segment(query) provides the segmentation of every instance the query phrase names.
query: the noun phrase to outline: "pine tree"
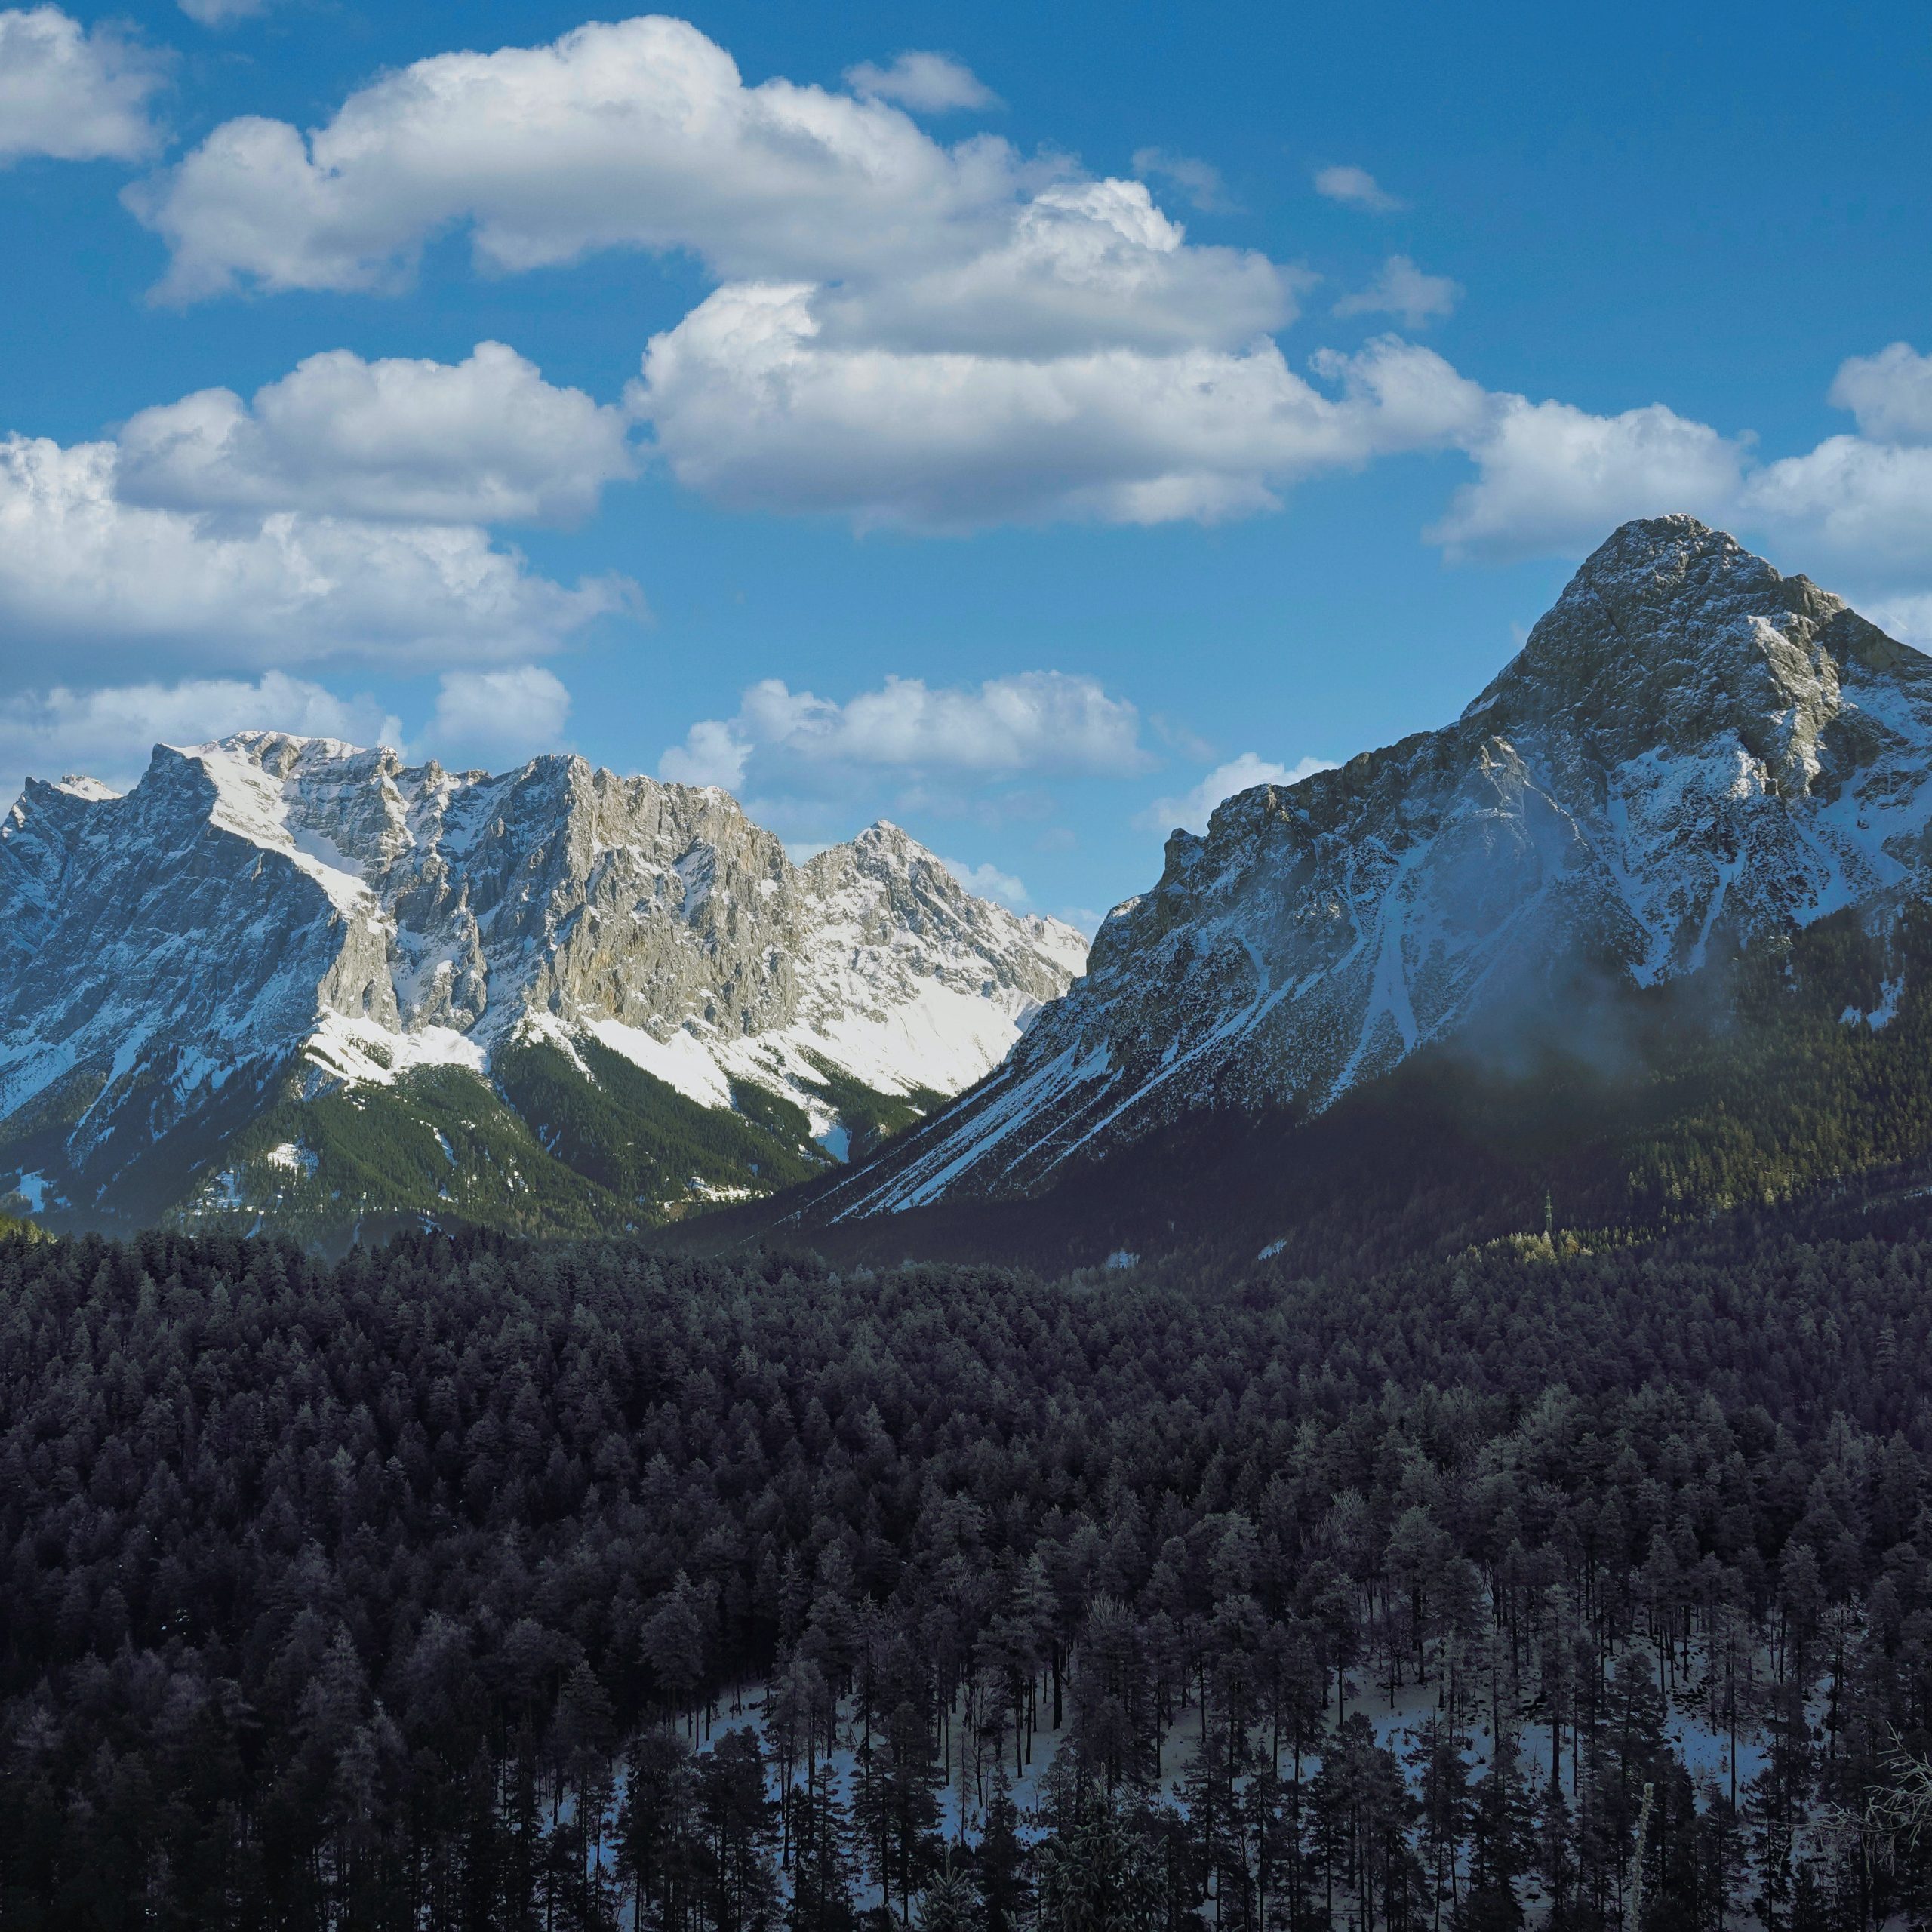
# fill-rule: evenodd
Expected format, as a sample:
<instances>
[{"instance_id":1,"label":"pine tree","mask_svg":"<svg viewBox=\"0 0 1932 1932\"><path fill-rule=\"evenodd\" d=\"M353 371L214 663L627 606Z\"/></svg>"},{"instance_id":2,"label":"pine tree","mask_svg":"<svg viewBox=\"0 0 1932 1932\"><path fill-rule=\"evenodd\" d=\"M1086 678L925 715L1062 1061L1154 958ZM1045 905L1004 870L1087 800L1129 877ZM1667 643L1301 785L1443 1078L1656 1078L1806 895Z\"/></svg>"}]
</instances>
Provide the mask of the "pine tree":
<instances>
[{"instance_id":1,"label":"pine tree","mask_svg":"<svg viewBox=\"0 0 1932 1932\"><path fill-rule=\"evenodd\" d=\"M1424 1719L1407 1761L1416 1779L1420 1803L1420 1845L1431 1895L1432 1923L1438 1923L1444 1907L1454 1911L1461 1900L1458 1872L1469 1813L1468 1767L1462 1755L1468 1743L1434 1712Z\"/></svg>"},{"instance_id":2,"label":"pine tree","mask_svg":"<svg viewBox=\"0 0 1932 1932\"><path fill-rule=\"evenodd\" d=\"M764 1766L756 1734L747 1727L725 1730L712 1749L696 1760L697 1808L703 1854L702 1881L719 1932L746 1932L773 1915L777 1898L777 1875L772 1855L777 1832L777 1803L768 1796Z\"/></svg>"},{"instance_id":3,"label":"pine tree","mask_svg":"<svg viewBox=\"0 0 1932 1932\"><path fill-rule=\"evenodd\" d=\"M619 1872L637 1897L641 1913L655 1912L660 1924L670 1926L680 1918L693 1881L697 1783L691 1755L681 1735L667 1725L644 1730L632 1743L626 1761L626 1788L618 1820L617 1845Z\"/></svg>"},{"instance_id":4,"label":"pine tree","mask_svg":"<svg viewBox=\"0 0 1932 1932\"><path fill-rule=\"evenodd\" d=\"M856 1922L852 1890L851 1826L848 1809L839 1796L829 1764L820 1765L792 1800L793 1849L791 1898L786 1923L792 1932L849 1932Z\"/></svg>"},{"instance_id":5,"label":"pine tree","mask_svg":"<svg viewBox=\"0 0 1932 1932\"><path fill-rule=\"evenodd\" d=\"M949 1853L922 1894L915 1922L921 1932L979 1932L982 1922L973 1888L963 1866L956 1869Z\"/></svg>"},{"instance_id":6,"label":"pine tree","mask_svg":"<svg viewBox=\"0 0 1932 1932\"><path fill-rule=\"evenodd\" d=\"M1531 1858L1531 1804L1522 1776L1519 1749L1515 1735L1505 1730L1494 1737L1490 1765L1474 1792L1471 1820L1472 1849L1469 1892L1455 1923L1482 1932L1497 1932L1524 1923L1518 1883Z\"/></svg>"},{"instance_id":7,"label":"pine tree","mask_svg":"<svg viewBox=\"0 0 1932 1932\"><path fill-rule=\"evenodd\" d=\"M1016 1932L1032 1900L1026 1850L1019 1835L1019 1814L1012 1798L1011 1787L1002 1767L995 1774L972 1868L986 1932Z\"/></svg>"}]
</instances>

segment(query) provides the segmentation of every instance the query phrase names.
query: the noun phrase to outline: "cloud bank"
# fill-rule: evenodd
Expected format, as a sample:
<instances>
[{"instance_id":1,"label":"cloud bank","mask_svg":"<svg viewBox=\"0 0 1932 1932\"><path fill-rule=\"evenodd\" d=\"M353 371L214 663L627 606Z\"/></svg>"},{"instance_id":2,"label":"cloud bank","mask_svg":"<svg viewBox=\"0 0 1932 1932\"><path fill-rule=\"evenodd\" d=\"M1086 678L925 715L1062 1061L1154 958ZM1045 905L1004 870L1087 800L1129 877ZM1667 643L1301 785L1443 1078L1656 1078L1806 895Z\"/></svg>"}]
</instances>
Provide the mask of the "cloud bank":
<instances>
[{"instance_id":1,"label":"cloud bank","mask_svg":"<svg viewBox=\"0 0 1932 1932\"><path fill-rule=\"evenodd\" d=\"M88 29L58 8L50 5L0 11L0 166L34 156L64 160L142 160L158 146L162 134L152 115L152 101L165 78L165 57L108 24Z\"/></svg>"},{"instance_id":2,"label":"cloud bank","mask_svg":"<svg viewBox=\"0 0 1932 1932\"><path fill-rule=\"evenodd\" d=\"M501 345L485 343L463 364L365 361L345 351L311 358L248 401L219 389L139 412L114 439L62 445L44 437L0 435L0 661L13 694L0 713L0 789L34 771L85 768L115 783L131 781L155 741L195 742L255 725L404 746L401 726L367 700L344 700L291 670L328 662L376 663L390 673L448 669L421 749L468 761L509 761L558 742L569 700L555 675L533 663L601 615L638 607L636 587L619 578L553 582L491 534L493 523L580 517L606 482L633 472L630 422L621 409L546 383L534 366ZM158 661L178 675L171 683L152 675Z\"/></svg>"},{"instance_id":3,"label":"cloud bank","mask_svg":"<svg viewBox=\"0 0 1932 1932\"><path fill-rule=\"evenodd\" d=\"M1205 834L1213 810L1227 798L1260 785L1291 786L1318 771L1334 768L1331 762L1305 756L1290 767L1248 751L1208 772L1195 787L1181 795L1158 798L1136 817L1135 823L1144 829L1164 833L1177 826L1198 835Z\"/></svg>"},{"instance_id":4,"label":"cloud bank","mask_svg":"<svg viewBox=\"0 0 1932 1932\"><path fill-rule=\"evenodd\" d=\"M511 346L484 341L459 363L321 353L248 396L217 387L139 411L112 437L66 446L17 434L0 441L0 629L56 688L20 701L49 718L88 680L127 691L130 654L164 646L210 707L290 666L368 657L448 675L424 743L501 746L565 728L568 694L535 660L637 592L623 582L553 583L495 534L507 525L577 521L646 463L717 505L946 534L1011 522L1206 523L1272 510L1312 478L1410 453L1469 466L1427 536L1458 557L1502 559L1587 549L1622 518L1684 508L1832 562L1904 626L1932 623L1932 360L1902 342L1844 361L1830 392L1854 426L1810 451L1767 460L1751 441L1640 396L1607 413L1484 387L1414 340L1382 334L1351 354L1283 346L1315 278L1255 250L1203 245L1163 202L1226 206L1211 162L1144 146L1121 180L981 134L941 142L915 118L997 106L985 84L952 57L921 50L848 69L844 90L744 78L728 52L688 23L659 17L583 26L545 45L436 55L358 88L312 129L254 115L229 121L129 192L128 203L169 247L162 299L186 303L240 291L386 291L406 286L432 237L461 231L481 269L513 274L618 248L688 257L715 285L682 320L652 337L620 403L551 383ZM801 798L881 784L1006 786L1025 773L1139 769L1138 719L1100 686L1043 672L950 691L905 678L841 703L768 682L665 753L666 774ZM51 6L0 13L0 157L140 157L153 152L158 57ZM1451 312L1462 291L1398 253L1331 312L1389 317L1413 333ZM1363 168L1337 164L1315 173L1321 195L1373 214L1404 205ZM1214 787L1286 774L1251 752L1155 810L1204 823ZM198 19L237 11L234 0L189 0Z\"/></svg>"},{"instance_id":5,"label":"cloud bank","mask_svg":"<svg viewBox=\"0 0 1932 1932\"><path fill-rule=\"evenodd\" d=\"M477 526L366 521L278 509L235 523L203 513L128 503L118 489L121 451L109 441L71 445L14 435L0 439L0 618L12 647L0 654L12 675L45 662L45 647L68 648L95 666L141 646L162 644L214 665L297 662L342 657L374 657L426 666L443 660L524 657L554 648L564 636L624 602L623 585L587 582L571 589L531 574L517 552L499 547Z\"/></svg>"},{"instance_id":6,"label":"cloud bank","mask_svg":"<svg viewBox=\"0 0 1932 1932\"><path fill-rule=\"evenodd\" d=\"M1392 212L1402 208L1406 204L1383 189L1368 171L1352 165L1334 165L1316 170L1312 180L1316 192L1327 199L1374 213Z\"/></svg>"},{"instance_id":7,"label":"cloud bank","mask_svg":"<svg viewBox=\"0 0 1932 1932\"><path fill-rule=\"evenodd\" d=\"M383 289L406 280L427 236L454 223L468 223L479 263L506 272L559 263L610 246L691 251L718 275L844 279L918 260L955 257L995 238L1029 174L1004 142L980 137L943 148L880 94L847 94L775 78L748 88L729 54L688 22L653 17L577 27L548 45L436 55L386 75L351 95L326 125L305 134L287 122L248 116L223 123L180 162L135 191L130 205L168 242L174 258L161 292L166 300L193 300L246 282L267 288ZM901 91L938 87L943 71L928 56L921 64L876 71L876 79Z\"/></svg>"},{"instance_id":8,"label":"cloud bank","mask_svg":"<svg viewBox=\"0 0 1932 1932\"><path fill-rule=\"evenodd\" d=\"M229 120L128 192L129 204L169 246L162 299L189 302L243 288L381 291L405 286L432 235L463 231L480 267L510 274L625 248L693 257L716 286L683 320L651 339L625 404L657 462L715 503L945 532L1005 521L1204 522L1272 509L1306 479L1406 452L1460 453L1474 467L1428 534L1457 555L1500 558L1584 547L1623 517L1683 508L1807 543L1904 592L1932 585L1923 554L1932 392L1927 359L1903 343L1845 362L1832 392L1857 432L1769 463L1749 441L1648 398L1607 414L1478 386L1432 354L1398 337L1291 360L1279 340L1315 279L1299 265L1193 241L1140 179L1111 179L983 134L944 143L912 117L994 104L983 83L951 56L918 49L848 69L844 90L743 76L727 51L688 22L655 16L580 26L545 45L432 56L359 88L314 128L256 116ZM316 358L250 401L215 389L136 419L120 458L125 500L157 509L219 507L460 528L581 515L636 460L614 410L542 378L501 344L484 344L461 366ZM1414 331L1451 312L1460 288L1398 253L1334 313L1389 315ZM1200 206L1221 195L1211 163L1144 146L1135 170ZM1404 205L1362 166L1337 162L1314 171L1318 194L1373 214ZM78 72L112 64L63 14L8 14ZM85 138L134 152L149 79L137 75L113 132Z\"/></svg>"},{"instance_id":9,"label":"cloud bank","mask_svg":"<svg viewBox=\"0 0 1932 1932\"><path fill-rule=\"evenodd\" d=\"M660 776L676 783L718 786L737 793L811 776L843 789L856 771L887 769L903 776L940 773L1007 778L1028 774L1123 775L1144 769L1151 760L1140 743L1137 710L1092 679L1044 670L987 681L975 687L933 688L918 678L888 677L882 686L841 703L767 679L745 691L734 718L700 721L660 760Z\"/></svg>"},{"instance_id":10,"label":"cloud bank","mask_svg":"<svg viewBox=\"0 0 1932 1932\"><path fill-rule=\"evenodd\" d=\"M928 51L903 51L884 66L864 61L846 69L844 78L857 95L893 102L916 112L938 113L957 110L984 110L1000 106L999 99L963 63L949 54Z\"/></svg>"},{"instance_id":11,"label":"cloud bank","mask_svg":"<svg viewBox=\"0 0 1932 1932\"><path fill-rule=\"evenodd\" d=\"M846 513L863 523L953 530L1003 521L1072 518L1131 524L1219 518L1275 506L1286 485L1324 469L1355 467L1381 454L1447 446L1470 430L1483 408L1482 394L1429 351L1387 339L1318 365L1323 388L1295 373L1272 340L1237 352L1198 349L1164 355L1120 348L1035 360L844 346L826 337L809 288L792 286L725 288L650 345L631 405L654 426L658 451L685 485L731 507Z\"/></svg>"},{"instance_id":12,"label":"cloud bank","mask_svg":"<svg viewBox=\"0 0 1932 1932\"><path fill-rule=\"evenodd\" d=\"M159 508L306 511L329 515L445 524L574 521L592 512L605 484L634 475L636 464L623 412L577 391L547 385L535 366L504 345L485 341L461 364L398 359L368 362L346 349L312 356L245 403L232 391L216 388L137 414L121 431L118 489L124 500Z\"/></svg>"},{"instance_id":13,"label":"cloud bank","mask_svg":"<svg viewBox=\"0 0 1932 1932\"><path fill-rule=\"evenodd\" d=\"M1556 401L1494 395L1480 430L1463 444L1477 472L1427 534L1456 555L1497 559L1586 549L1626 518L1685 509L1844 574L1854 592L1918 626L1920 607L1911 594L1932 589L1932 359L1897 343L1872 356L1850 358L1830 388L1831 401L1854 414L1858 432L1829 437L1807 453L1765 461L1750 435L1729 435L1656 403L1606 417Z\"/></svg>"}]
</instances>

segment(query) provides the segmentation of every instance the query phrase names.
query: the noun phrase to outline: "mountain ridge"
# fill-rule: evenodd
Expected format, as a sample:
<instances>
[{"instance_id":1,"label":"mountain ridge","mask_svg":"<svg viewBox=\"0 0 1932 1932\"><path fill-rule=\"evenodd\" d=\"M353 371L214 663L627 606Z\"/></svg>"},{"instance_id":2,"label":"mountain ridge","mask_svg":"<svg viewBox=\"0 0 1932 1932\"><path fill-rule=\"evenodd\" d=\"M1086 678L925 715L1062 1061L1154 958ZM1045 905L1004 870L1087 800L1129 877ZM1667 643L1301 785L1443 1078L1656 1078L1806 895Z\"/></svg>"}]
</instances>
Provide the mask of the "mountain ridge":
<instances>
[{"instance_id":1,"label":"mountain ridge","mask_svg":"<svg viewBox=\"0 0 1932 1932\"><path fill-rule=\"evenodd\" d=\"M697 1244L870 1226L867 1249L929 1229L952 1251L1030 1235L1084 1257L1104 1226L1124 1250L1198 1224L1218 1176L1251 1195L1219 1215L1236 1244L1306 1222L1298 1184L1327 1189L1337 1229L1366 1201L1436 1230L1517 1226L1555 1183L1607 1224L1920 1160L1921 960L1932 951L1932 664L1803 576L1785 577L1723 534L1681 515L1626 524L1587 558L1518 651L1456 719L1291 785L1252 787L1167 841L1161 878L1104 921L1081 977L1078 935L972 898L929 851L884 821L799 866L723 792L624 778L558 754L499 775L406 766L392 753L263 732L155 756L125 798L84 779L28 786L0 833L0 1185L56 1226L103 1215L283 1227L329 1242L432 1220L546 1234L646 1228L721 1207Z\"/></svg>"},{"instance_id":2,"label":"mountain ridge","mask_svg":"<svg viewBox=\"0 0 1932 1932\"><path fill-rule=\"evenodd\" d=\"M1217 807L1205 835L1172 834L1159 881L1103 922L1084 976L984 1081L872 1160L815 1189L808 1217L820 1225L953 1202L1033 1198L1160 1130L1216 1109L1311 1118L1432 1044L1567 997L1589 1005L1590 987L1642 989L1697 973L1718 958L1788 935L1845 908L1897 909L1925 870L1932 815L1932 664L1803 577L1789 577L1693 517L1627 523L1591 555L1515 656L1456 720L1287 786L1257 786Z\"/></svg>"},{"instance_id":3,"label":"mountain ridge","mask_svg":"<svg viewBox=\"0 0 1932 1932\"><path fill-rule=\"evenodd\" d=\"M215 1158L246 1121L278 1108L355 1093L481 1083L505 1101L504 1063L549 1054L549 1082L596 1080L584 1057L591 1044L634 1069L635 1111L677 1115L681 1141L716 1137L689 1112L737 1111L746 1092L775 1158L829 1161L841 1131L835 1088L869 1119L912 1115L980 1076L1078 968L1085 946L1072 929L974 898L924 848L884 821L800 866L723 791L625 777L558 753L500 775L406 764L392 751L253 731L198 747L158 746L141 781L125 795L87 780L29 781L0 827L0 1165L31 1207L77 1216L272 1211ZM753 1154L742 1149L688 1195L768 1185ZM650 1220L676 1208L675 1192L630 1204ZM128 1181L171 1147L152 1183ZM448 1128L419 1121L446 1149ZM619 1212L599 1198L590 1222Z\"/></svg>"}]
</instances>

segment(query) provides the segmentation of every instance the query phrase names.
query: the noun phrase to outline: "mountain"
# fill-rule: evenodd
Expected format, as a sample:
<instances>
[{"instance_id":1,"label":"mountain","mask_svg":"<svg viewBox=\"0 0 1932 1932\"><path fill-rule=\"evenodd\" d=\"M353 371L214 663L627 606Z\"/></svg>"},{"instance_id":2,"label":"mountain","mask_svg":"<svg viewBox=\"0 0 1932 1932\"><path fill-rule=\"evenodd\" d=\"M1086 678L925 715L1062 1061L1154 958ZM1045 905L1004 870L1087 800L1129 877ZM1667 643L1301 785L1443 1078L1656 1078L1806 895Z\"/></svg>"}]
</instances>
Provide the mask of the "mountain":
<instances>
[{"instance_id":1,"label":"mountain","mask_svg":"<svg viewBox=\"0 0 1932 1932\"><path fill-rule=\"evenodd\" d=\"M1599 1204L1635 1201L1635 1145L1602 1138L1614 1121L1639 1138L1684 1127L1731 1072L1789 1030L1849 986L1798 1055L1807 1068L1835 1065L1900 1011L1903 913L1925 884L1932 808L1932 665L1801 576L1787 578L1724 534L1678 515L1626 524L1585 562L1516 657L1455 721L1285 787L1261 786L1223 803L1204 837L1174 832L1158 884L1109 915L1083 977L980 1085L857 1168L808 1190L798 1220L823 1228L937 1205L952 1230L969 1204L1056 1200L1107 1227L1304 1219L1321 1186L1371 1190L1399 1214L1414 1192L1389 1193L1378 1170L1404 1164L1404 1189L1454 1141L1484 1166L1480 1189L1505 1188L1497 1164L1518 1122L1535 1118L1540 1137L1508 1171L1519 1194L1556 1144L1598 1135L1603 1171L1584 1188ZM1584 1097L1560 1120L1543 1103L1555 1091Z\"/></svg>"},{"instance_id":2,"label":"mountain","mask_svg":"<svg viewBox=\"0 0 1932 1932\"><path fill-rule=\"evenodd\" d=\"M124 797L86 779L29 783L0 827L0 1179L51 1226L227 1220L284 1227L323 1242L420 1215L553 1232L648 1225L822 1171L979 1079L1081 969L1085 945L1072 929L977 900L903 831L883 823L798 866L723 792L621 777L572 757L546 756L500 776L403 764L394 753L266 732L188 749L158 747L141 781Z\"/></svg>"}]
</instances>

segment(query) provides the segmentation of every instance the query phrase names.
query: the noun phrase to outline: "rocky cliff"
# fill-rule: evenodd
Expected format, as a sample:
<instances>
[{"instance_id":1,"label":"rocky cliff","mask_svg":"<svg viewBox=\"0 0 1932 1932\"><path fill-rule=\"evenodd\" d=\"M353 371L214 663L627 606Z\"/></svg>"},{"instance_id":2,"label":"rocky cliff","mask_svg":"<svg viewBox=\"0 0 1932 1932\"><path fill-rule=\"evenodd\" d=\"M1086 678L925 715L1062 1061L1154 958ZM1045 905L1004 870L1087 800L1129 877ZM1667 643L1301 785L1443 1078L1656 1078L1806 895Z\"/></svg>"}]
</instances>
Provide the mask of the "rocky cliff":
<instances>
[{"instance_id":1,"label":"rocky cliff","mask_svg":"<svg viewBox=\"0 0 1932 1932\"><path fill-rule=\"evenodd\" d=\"M517 1107L508 1070L532 1064L599 1087L598 1067L622 1062L629 1108L677 1116L678 1144L718 1140L721 1112L780 1143L790 1163L721 1156L695 1178L651 1165L645 1198L596 1201L592 1221L677 1211L683 1198L753 1190L844 1149L847 1112L914 1111L978 1080L1081 968L1084 943L1070 928L974 899L917 842L883 823L800 866L724 792L624 777L558 755L498 775L403 764L394 753L270 733L186 749L158 747L142 781L124 797L85 780L30 783L0 826L0 1177L56 1222L143 1218L166 1211L273 1211L291 1188L326 1192L299 1125L236 1167L228 1147L268 1112L334 1099L365 1112L383 1089L441 1149L454 1145L440 1108ZM558 1121L522 1120L543 1153L565 1131ZM362 1177L354 1207L385 1204Z\"/></svg>"},{"instance_id":2,"label":"rocky cliff","mask_svg":"<svg viewBox=\"0 0 1932 1932\"><path fill-rule=\"evenodd\" d=\"M1584 1009L1591 986L1650 986L1850 906L1882 910L1924 875L1932 808L1932 661L1896 642L1804 577L1786 577L1723 534L1682 515L1626 525L1585 562L1516 657L1457 721L1284 788L1260 786L1220 805L1204 838L1175 832L1158 883L1114 911L1100 931L1086 977L1033 1028L994 1076L820 1199L818 1214L860 1217L945 1199L1035 1194L1164 1124L1208 1109L1269 1109L1315 1115L1427 1044L1481 1029L1500 1038L1523 1014Z\"/></svg>"}]
</instances>

